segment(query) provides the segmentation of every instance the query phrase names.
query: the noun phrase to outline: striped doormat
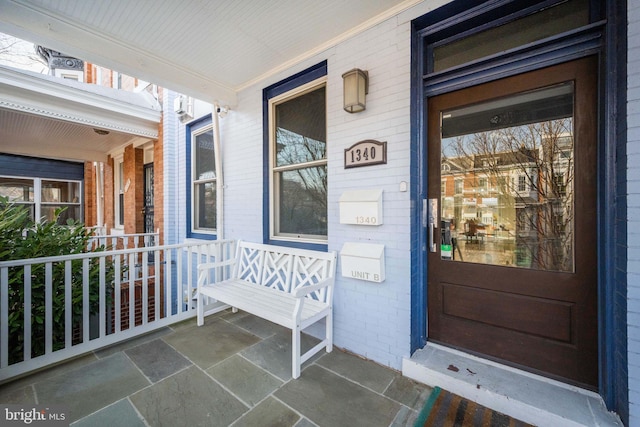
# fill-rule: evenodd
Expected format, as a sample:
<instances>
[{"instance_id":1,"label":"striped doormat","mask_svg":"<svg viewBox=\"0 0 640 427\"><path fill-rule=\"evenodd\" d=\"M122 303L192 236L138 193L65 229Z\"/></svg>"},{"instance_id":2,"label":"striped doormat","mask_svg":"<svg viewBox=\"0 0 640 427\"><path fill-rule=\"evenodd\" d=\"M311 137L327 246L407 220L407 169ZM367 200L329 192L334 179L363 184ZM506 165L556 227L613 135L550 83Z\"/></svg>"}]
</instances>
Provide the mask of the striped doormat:
<instances>
[{"instance_id":1,"label":"striped doormat","mask_svg":"<svg viewBox=\"0 0 640 427\"><path fill-rule=\"evenodd\" d=\"M438 387L435 387L420 413L414 427L449 427L453 426L466 427L530 427L531 425L515 419L507 415L497 412L442 389Z\"/></svg>"}]
</instances>

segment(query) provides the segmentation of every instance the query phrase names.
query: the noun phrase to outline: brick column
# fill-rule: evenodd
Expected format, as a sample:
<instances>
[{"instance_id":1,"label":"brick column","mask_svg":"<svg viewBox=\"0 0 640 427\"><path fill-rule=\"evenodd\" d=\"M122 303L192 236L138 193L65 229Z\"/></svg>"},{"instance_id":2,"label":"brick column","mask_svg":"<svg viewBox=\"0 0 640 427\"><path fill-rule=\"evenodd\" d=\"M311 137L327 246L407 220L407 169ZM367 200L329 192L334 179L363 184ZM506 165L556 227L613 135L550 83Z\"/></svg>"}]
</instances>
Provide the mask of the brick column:
<instances>
[{"instance_id":1,"label":"brick column","mask_svg":"<svg viewBox=\"0 0 640 427\"><path fill-rule=\"evenodd\" d=\"M137 149L130 145L124 149L124 171L125 193L124 197L125 203L124 219L125 233L140 233L144 232L144 218L142 213L144 197L144 153L142 149Z\"/></svg>"}]
</instances>

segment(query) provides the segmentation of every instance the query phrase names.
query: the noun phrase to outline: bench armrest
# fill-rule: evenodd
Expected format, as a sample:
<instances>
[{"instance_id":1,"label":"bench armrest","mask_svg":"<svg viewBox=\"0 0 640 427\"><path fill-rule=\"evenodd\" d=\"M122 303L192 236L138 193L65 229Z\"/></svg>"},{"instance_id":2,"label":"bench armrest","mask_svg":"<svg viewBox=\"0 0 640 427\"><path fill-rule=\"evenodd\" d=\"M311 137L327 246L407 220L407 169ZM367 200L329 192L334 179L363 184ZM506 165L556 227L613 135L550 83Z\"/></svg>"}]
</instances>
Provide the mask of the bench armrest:
<instances>
[{"instance_id":1,"label":"bench armrest","mask_svg":"<svg viewBox=\"0 0 640 427\"><path fill-rule=\"evenodd\" d=\"M223 261L207 263L200 264L197 266L198 272L198 276L197 287L199 288L204 285L207 277L207 271L211 269L223 267L230 266L234 265L236 261L235 257L234 259L231 259Z\"/></svg>"},{"instance_id":2,"label":"bench armrest","mask_svg":"<svg viewBox=\"0 0 640 427\"><path fill-rule=\"evenodd\" d=\"M313 292L327 287L333 285L334 281L334 277L329 277L316 284L307 286L300 287L294 290L293 296L297 298L301 298Z\"/></svg>"}]
</instances>

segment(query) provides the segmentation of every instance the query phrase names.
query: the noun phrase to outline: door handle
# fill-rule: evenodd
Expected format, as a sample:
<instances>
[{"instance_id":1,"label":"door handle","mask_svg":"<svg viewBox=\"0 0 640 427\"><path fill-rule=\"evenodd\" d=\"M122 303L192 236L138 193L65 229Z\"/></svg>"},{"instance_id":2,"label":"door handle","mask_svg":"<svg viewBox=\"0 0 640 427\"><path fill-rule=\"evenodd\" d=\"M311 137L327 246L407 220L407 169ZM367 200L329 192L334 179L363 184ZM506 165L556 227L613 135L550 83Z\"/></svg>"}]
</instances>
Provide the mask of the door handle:
<instances>
[{"instance_id":1,"label":"door handle","mask_svg":"<svg viewBox=\"0 0 640 427\"><path fill-rule=\"evenodd\" d=\"M438 198L432 198L428 200L427 206L428 224L427 223L428 231L428 248L430 252L437 252L437 245L435 241L437 227L438 207Z\"/></svg>"}]
</instances>

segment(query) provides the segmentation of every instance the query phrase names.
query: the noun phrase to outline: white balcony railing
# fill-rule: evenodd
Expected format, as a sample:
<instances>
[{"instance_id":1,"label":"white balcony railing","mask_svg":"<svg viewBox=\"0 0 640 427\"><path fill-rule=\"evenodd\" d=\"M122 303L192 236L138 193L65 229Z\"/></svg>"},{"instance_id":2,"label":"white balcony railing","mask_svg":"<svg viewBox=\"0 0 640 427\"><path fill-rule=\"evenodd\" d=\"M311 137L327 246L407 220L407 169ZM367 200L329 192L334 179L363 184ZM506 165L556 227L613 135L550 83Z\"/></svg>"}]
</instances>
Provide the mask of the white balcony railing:
<instances>
[{"instance_id":1,"label":"white balcony railing","mask_svg":"<svg viewBox=\"0 0 640 427\"><path fill-rule=\"evenodd\" d=\"M208 243L193 243L163 246L147 246L71 255L0 262L0 383L17 376L154 330L196 316L196 310L191 297L197 285L197 266L202 263L231 259L235 254L235 240L221 240ZM223 279L228 270L213 272Z\"/></svg>"}]
</instances>

